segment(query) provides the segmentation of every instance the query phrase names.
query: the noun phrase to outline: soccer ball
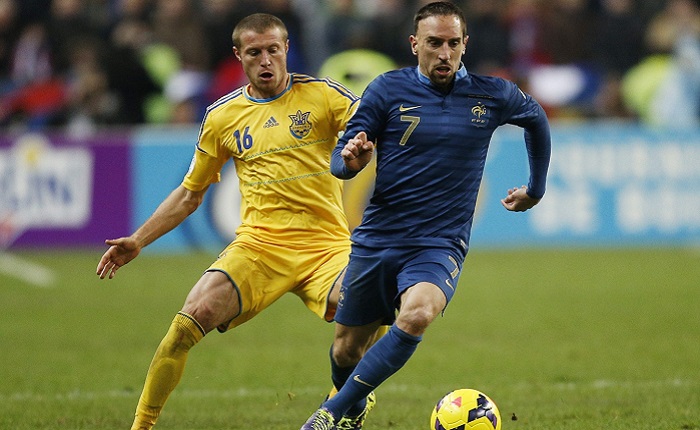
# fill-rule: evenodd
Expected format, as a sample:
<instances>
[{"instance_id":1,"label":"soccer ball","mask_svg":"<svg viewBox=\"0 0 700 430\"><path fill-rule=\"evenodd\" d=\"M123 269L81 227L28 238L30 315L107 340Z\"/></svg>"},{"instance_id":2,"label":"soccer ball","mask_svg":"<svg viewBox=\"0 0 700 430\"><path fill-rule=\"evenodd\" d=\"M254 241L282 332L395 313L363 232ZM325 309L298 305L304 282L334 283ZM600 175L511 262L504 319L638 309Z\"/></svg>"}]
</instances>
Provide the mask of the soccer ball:
<instances>
[{"instance_id":1,"label":"soccer ball","mask_svg":"<svg viewBox=\"0 0 700 430\"><path fill-rule=\"evenodd\" d=\"M488 397L479 391L472 389L458 389L447 394L438 402L431 415L430 422L430 430L501 430L501 416L495 403Z\"/></svg>"}]
</instances>

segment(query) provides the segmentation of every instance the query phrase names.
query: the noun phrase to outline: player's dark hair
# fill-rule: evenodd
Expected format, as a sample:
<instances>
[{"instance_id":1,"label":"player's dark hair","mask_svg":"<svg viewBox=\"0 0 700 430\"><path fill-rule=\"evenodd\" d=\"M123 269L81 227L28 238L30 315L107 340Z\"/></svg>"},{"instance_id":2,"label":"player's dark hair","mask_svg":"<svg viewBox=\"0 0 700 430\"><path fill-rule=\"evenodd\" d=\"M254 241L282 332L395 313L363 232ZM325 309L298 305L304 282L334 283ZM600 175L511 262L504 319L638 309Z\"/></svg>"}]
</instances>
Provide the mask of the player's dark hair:
<instances>
[{"instance_id":1,"label":"player's dark hair","mask_svg":"<svg viewBox=\"0 0 700 430\"><path fill-rule=\"evenodd\" d=\"M270 29L279 28L282 34L283 39L286 41L288 37L288 31L284 23L280 19L273 15L265 13L256 13L243 18L235 27L232 34L233 47L240 48L241 40L240 41L241 34L245 31L253 31L257 33L263 33Z\"/></svg>"},{"instance_id":2,"label":"player's dark hair","mask_svg":"<svg viewBox=\"0 0 700 430\"><path fill-rule=\"evenodd\" d=\"M426 18L433 16L457 16L461 23L463 30L463 36L467 37L467 26L464 14L460 8L456 4L446 1L436 1L428 4L419 9L414 18L414 32L417 33L419 22Z\"/></svg>"}]
</instances>

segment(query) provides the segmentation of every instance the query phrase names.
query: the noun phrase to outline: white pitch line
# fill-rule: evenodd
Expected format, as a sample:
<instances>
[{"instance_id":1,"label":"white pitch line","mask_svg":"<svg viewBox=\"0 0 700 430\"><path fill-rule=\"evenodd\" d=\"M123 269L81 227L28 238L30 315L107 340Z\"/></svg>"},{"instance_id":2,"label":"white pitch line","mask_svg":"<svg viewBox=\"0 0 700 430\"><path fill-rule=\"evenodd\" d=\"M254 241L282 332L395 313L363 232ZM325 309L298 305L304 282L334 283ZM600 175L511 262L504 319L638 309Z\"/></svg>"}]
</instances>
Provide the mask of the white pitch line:
<instances>
[{"instance_id":1,"label":"white pitch line","mask_svg":"<svg viewBox=\"0 0 700 430\"><path fill-rule=\"evenodd\" d=\"M6 252L0 252L0 272L11 276L37 287L44 288L50 288L54 286L56 281L56 275L54 271L48 268L27 260L22 259Z\"/></svg>"}]
</instances>

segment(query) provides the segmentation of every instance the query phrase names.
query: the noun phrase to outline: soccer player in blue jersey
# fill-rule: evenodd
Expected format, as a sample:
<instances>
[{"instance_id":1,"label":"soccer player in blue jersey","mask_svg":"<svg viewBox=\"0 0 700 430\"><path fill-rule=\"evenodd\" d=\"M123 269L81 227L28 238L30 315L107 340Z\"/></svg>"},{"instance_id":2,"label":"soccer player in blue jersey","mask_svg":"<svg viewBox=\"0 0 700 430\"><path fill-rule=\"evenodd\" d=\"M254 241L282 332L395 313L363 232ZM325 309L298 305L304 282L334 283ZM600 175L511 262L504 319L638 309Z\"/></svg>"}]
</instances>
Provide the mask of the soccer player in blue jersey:
<instances>
[{"instance_id":1,"label":"soccer player in blue jersey","mask_svg":"<svg viewBox=\"0 0 700 430\"><path fill-rule=\"evenodd\" d=\"M544 195L551 148L549 124L544 111L534 99L508 80L470 74L461 62L468 39L464 15L456 5L448 2L433 2L422 7L415 16L415 34L409 38L411 48L418 59L418 66L385 73L374 80L365 90L361 103L332 154L331 172L340 178L349 179L368 164L376 147L377 157L375 188L361 224L353 231L351 256L342 287L336 318L336 332L331 351L331 379L340 390L337 395L323 403L300 429L305 430L343 429L338 420L384 381L404 366L416 349L430 323L444 310L453 296L467 252L478 192L491 137L497 127L506 123L523 127L530 168L529 185L508 189L502 204L509 211L525 211L536 205ZM379 325L394 322L388 333L367 350L368 340Z\"/></svg>"},{"instance_id":2,"label":"soccer player in blue jersey","mask_svg":"<svg viewBox=\"0 0 700 430\"><path fill-rule=\"evenodd\" d=\"M233 52L241 62L250 83L226 95L208 107L202 123L192 162L182 182L160 205L149 219L130 236L105 242L110 246L97 265L99 278L114 277L118 269L138 256L142 249L180 224L200 205L209 186L219 181L221 168L229 160L234 160L241 196L241 224L232 243L225 248L192 288L180 312L176 315L153 357L137 407L132 429L149 429L153 427L168 397L181 379L189 350L212 330L226 331L242 324L257 315L286 293L296 294L312 312L330 322L335 312L339 287L334 287L347 263L350 250L349 230L342 204L342 181L330 174L330 157L340 133L356 110L359 98L338 82L287 72L288 33L283 22L270 14L255 14L241 20L233 31ZM360 427L375 399L370 394L356 415L347 415L341 422L347 429Z\"/></svg>"}]
</instances>

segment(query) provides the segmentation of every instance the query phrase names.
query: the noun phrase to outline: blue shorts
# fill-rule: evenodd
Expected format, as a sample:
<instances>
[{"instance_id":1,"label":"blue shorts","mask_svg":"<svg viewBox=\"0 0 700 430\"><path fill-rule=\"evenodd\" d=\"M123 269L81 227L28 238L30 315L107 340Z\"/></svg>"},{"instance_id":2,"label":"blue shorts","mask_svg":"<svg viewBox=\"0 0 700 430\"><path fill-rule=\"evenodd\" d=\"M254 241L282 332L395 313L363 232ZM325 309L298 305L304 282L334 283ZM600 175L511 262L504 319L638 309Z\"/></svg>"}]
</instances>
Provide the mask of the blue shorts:
<instances>
[{"instance_id":1,"label":"blue shorts","mask_svg":"<svg viewBox=\"0 0 700 430\"><path fill-rule=\"evenodd\" d=\"M454 294L462 268L464 257L450 248L425 247L415 248L372 248L353 244L349 262L342 286L335 320L341 324L349 326L365 325L381 319L387 326L395 321L401 295L404 291L420 282L427 282L437 285L444 293L448 304Z\"/></svg>"}]
</instances>

